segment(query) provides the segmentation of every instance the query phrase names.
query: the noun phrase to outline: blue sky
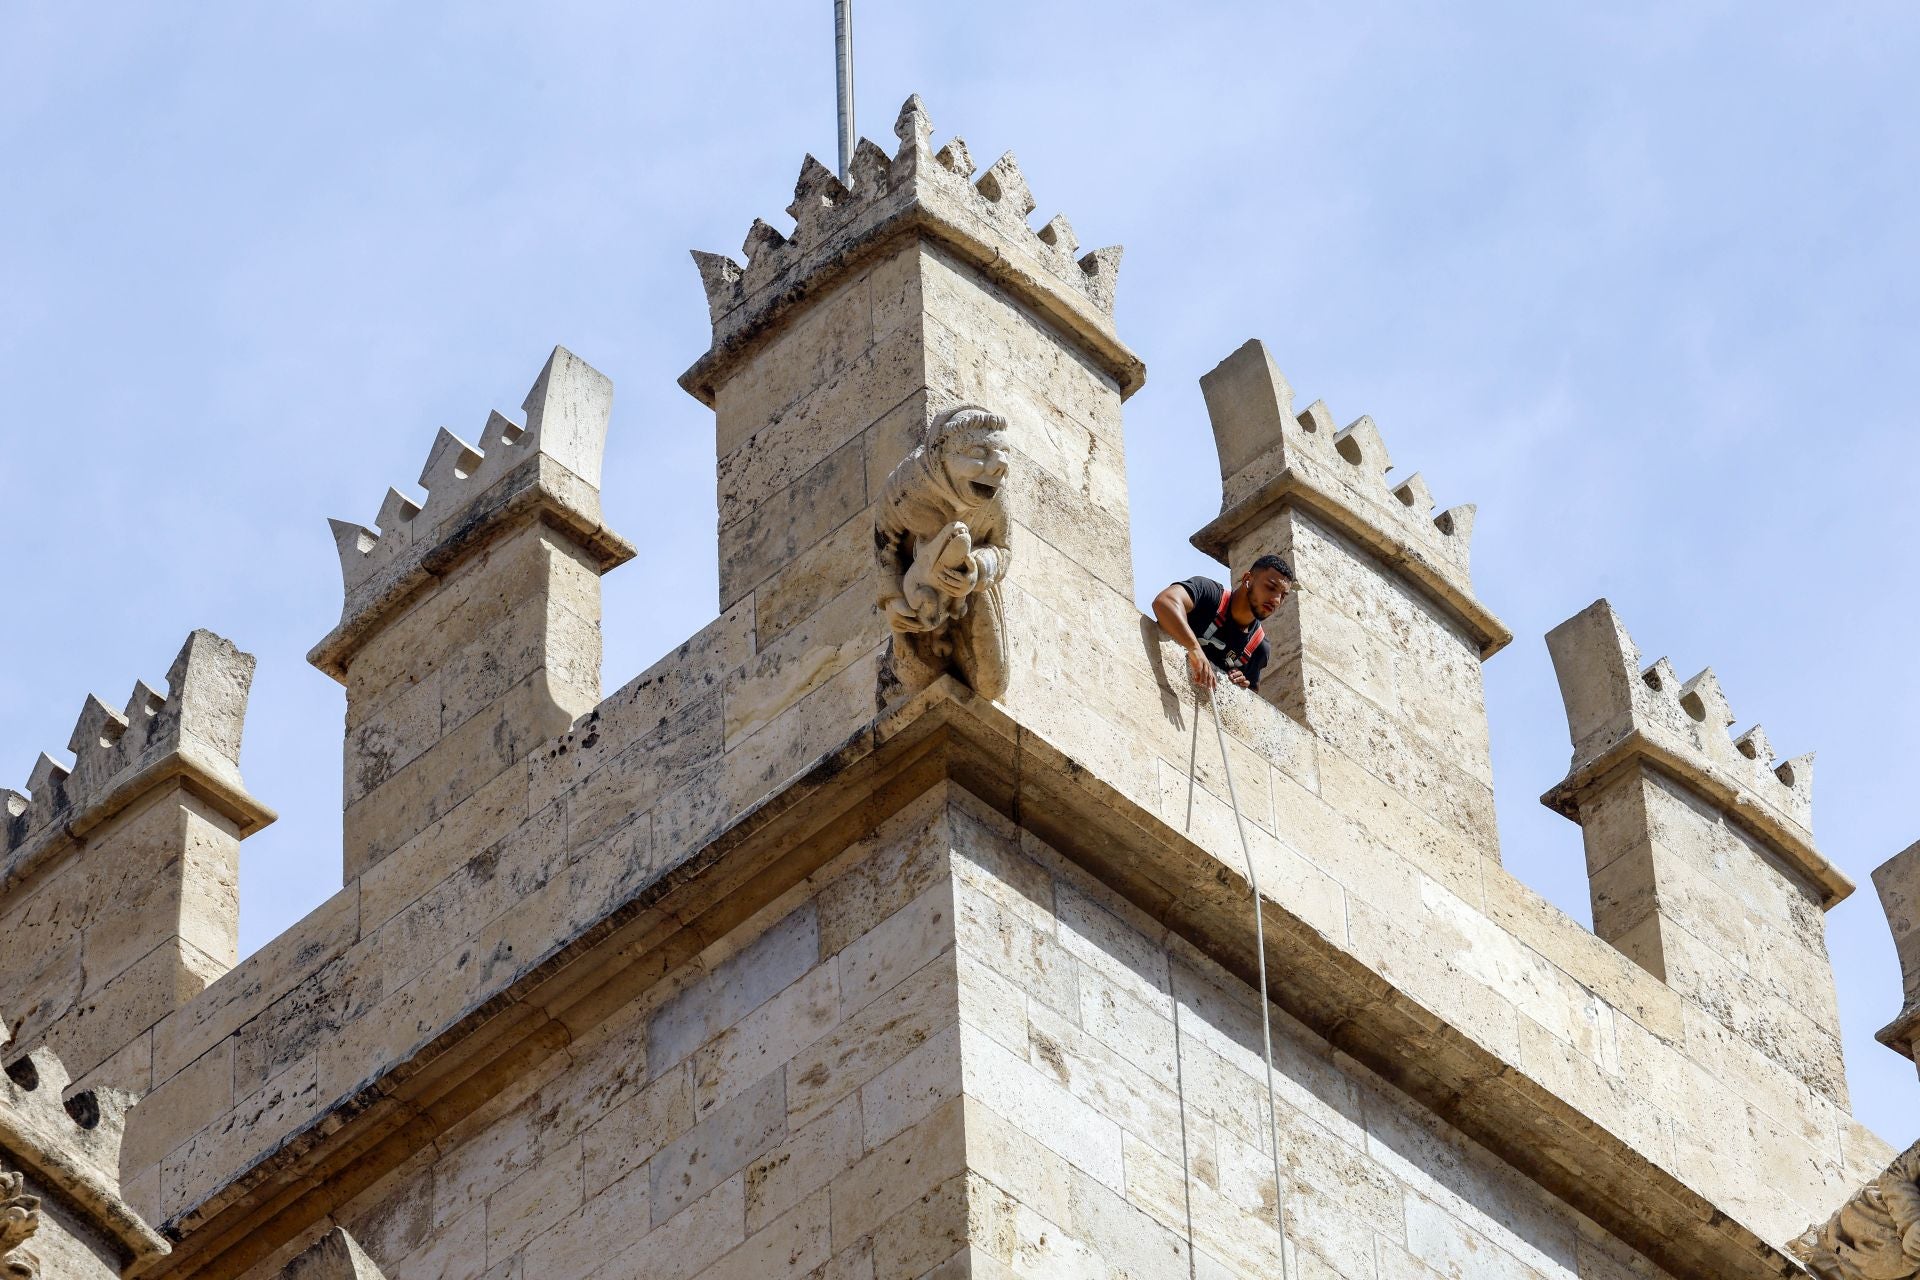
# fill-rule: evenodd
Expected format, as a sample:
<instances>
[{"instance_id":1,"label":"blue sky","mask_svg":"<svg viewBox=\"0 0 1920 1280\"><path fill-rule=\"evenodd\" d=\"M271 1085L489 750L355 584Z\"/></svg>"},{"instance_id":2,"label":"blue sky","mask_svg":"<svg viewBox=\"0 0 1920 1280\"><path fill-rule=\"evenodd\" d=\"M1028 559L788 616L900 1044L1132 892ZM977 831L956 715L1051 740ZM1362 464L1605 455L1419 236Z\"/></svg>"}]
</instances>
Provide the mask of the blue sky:
<instances>
[{"instance_id":1,"label":"blue sky","mask_svg":"<svg viewBox=\"0 0 1920 1280\"><path fill-rule=\"evenodd\" d=\"M1817 748L1816 829L1822 848L1864 887L1828 917L1858 1112L1891 1140L1913 1137L1915 1072L1870 1038L1899 1008L1898 968L1867 873L1919 835L1911 513L1920 467L1909 390L1920 332L1919 11L1907 5L972 3L859 2L857 48L861 131L889 145L894 110L914 90L982 162L1015 148L1045 217L1065 211L1087 246L1124 243L1118 327L1150 369L1126 416L1139 594L1206 567L1185 539L1218 509L1218 474L1195 379L1250 335L1265 338L1302 399L1376 419L1403 473L1423 471L1440 506L1478 502L1475 581L1518 638L1487 667L1505 859L1517 874L1581 919L1588 916L1579 832L1534 800L1565 771L1568 741L1542 632L1601 594L1612 598L1648 655L1717 670L1742 721L1763 720L1783 757ZM259 656L243 768L282 821L243 846L243 948L251 951L338 887L340 689L303 661L337 616L340 579L325 517L370 521L386 485L413 481L437 425L472 436L492 407L515 408L552 344L564 343L613 377L618 396L606 470L608 522L646 550L606 582L606 688L615 688L712 616L716 589L711 419L673 380L706 346L705 308L687 248L734 252L754 215L780 224L804 152L831 160L834 132L829 1L651 6L582 3L65 5L11 0L0 7L0 130L10 198L0 202L0 384L6 388L0 547L10 578L0 642L0 739L20 787L38 750L60 748L89 689L116 704L137 675L157 681L189 628L210 625Z\"/></svg>"}]
</instances>

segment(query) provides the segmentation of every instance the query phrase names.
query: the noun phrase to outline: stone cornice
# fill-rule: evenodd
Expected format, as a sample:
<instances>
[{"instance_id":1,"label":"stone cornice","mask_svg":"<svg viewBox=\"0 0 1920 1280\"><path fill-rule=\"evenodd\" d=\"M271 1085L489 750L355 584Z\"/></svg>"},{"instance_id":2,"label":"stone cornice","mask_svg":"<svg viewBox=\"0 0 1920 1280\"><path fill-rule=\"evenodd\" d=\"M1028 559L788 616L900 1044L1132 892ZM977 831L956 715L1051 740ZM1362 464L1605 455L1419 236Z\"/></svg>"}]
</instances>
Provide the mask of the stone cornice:
<instances>
[{"instance_id":1,"label":"stone cornice","mask_svg":"<svg viewBox=\"0 0 1920 1280\"><path fill-rule=\"evenodd\" d=\"M494 412L487 419L477 449L442 427L431 446L419 479L427 498L418 504L396 489L389 489L372 529L348 521L331 521L342 567L344 598L340 623L307 655L312 664L343 683L347 667L364 644L427 587L506 534L537 520L569 535L587 551L601 574L633 557L636 548L602 523L598 486L612 403L612 382L564 348L556 346L523 402L524 426Z\"/></svg>"},{"instance_id":2,"label":"stone cornice","mask_svg":"<svg viewBox=\"0 0 1920 1280\"><path fill-rule=\"evenodd\" d=\"M1243 498L1230 506L1190 538L1193 546L1225 565L1234 542L1283 508L1296 507L1369 552L1443 610L1477 645L1484 661L1512 641L1512 633L1499 618L1478 601L1461 570L1436 558L1404 531L1344 494L1341 486L1310 460L1298 457Z\"/></svg>"},{"instance_id":3,"label":"stone cornice","mask_svg":"<svg viewBox=\"0 0 1920 1280\"><path fill-rule=\"evenodd\" d=\"M70 770L43 753L29 781L29 795L2 791L6 839L0 846L0 895L25 885L63 853L140 800L176 780L233 824L242 838L275 821L275 813L249 794L239 772L238 759L254 658L208 630L190 633L170 668L166 696L139 680L123 712L116 712L95 696L87 698L68 743L76 758Z\"/></svg>"},{"instance_id":4,"label":"stone cornice","mask_svg":"<svg viewBox=\"0 0 1920 1280\"><path fill-rule=\"evenodd\" d=\"M746 266L711 254L695 254L708 290L713 319L713 345L679 378L681 387L708 406L734 369L801 305L827 291L868 262L917 236L941 245L972 265L1060 330L1128 397L1145 382L1145 365L1116 337L1110 316L1119 249L1102 249L1075 261L1072 231L1060 217L1036 234L1025 224L1034 204L1012 155L1005 156L975 183L965 145L957 139L936 153L930 147L931 126L915 97L904 107L896 130L902 140L898 154L890 159L871 142L863 141L849 189L809 157L795 191L795 232L789 239L758 221L748 236Z\"/></svg>"},{"instance_id":5,"label":"stone cornice","mask_svg":"<svg viewBox=\"0 0 1920 1280\"><path fill-rule=\"evenodd\" d=\"M1636 728L1604 751L1584 760L1564 779L1541 797L1543 805L1577 822L1584 798L1596 787L1636 761L1656 770L1713 804L1733 822L1754 837L1819 891L1823 907L1830 909L1852 894L1857 885L1813 846L1810 835L1770 807L1756 802L1749 791L1712 763Z\"/></svg>"},{"instance_id":6,"label":"stone cornice","mask_svg":"<svg viewBox=\"0 0 1920 1280\"><path fill-rule=\"evenodd\" d=\"M1248 978L1255 968L1243 876L949 676L859 731L578 935L537 958L424 1045L273 1145L239 1176L165 1225L177 1249L166 1276L232 1275L363 1190L437 1133L817 868L847 843L928 789L950 781L1009 815L1236 973ZM1266 903L1270 970L1283 976L1274 998L1306 1025L1682 1278L1745 1280L1796 1275L1793 1262L1586 1113L1426 1007L1280 903Z\"/></svg>"},{"instance_id":7,"label":"stone cornice","mask_svg":"<svg viewBox=\"0 0 1920 1280\"><path fill-rule=\"evenodd\" d=\"M1877 1039L1904 1057L1915 1058L1920 1041L1920 1001L1909 1003L1895 1020L1875 1033Z\"/></svg>"}]
</instances>

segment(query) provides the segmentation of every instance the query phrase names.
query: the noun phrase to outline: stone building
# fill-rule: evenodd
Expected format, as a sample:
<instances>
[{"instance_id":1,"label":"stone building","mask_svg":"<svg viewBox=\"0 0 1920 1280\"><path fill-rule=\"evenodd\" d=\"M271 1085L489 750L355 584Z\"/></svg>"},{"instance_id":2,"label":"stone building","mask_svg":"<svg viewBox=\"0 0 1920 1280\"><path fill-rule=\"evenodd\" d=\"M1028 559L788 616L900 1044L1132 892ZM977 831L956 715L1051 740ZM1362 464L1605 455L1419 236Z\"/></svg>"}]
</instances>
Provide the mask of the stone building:
<instances>
[{"instance_id":1,"label":"stone building","mask_svg":"<svg viewBox=\"0 0 1920 1280\"><path fill-rule=\"evenodd\" d=\"M755 220L740 262L700 253L713 339L681 384L714 411L720 521L718 615L663 661L602 694L599 578L635 553L600 517L610 382L557 348L514 419L432 442L416 500L390 489L371 528L335 521L346 591L340 622L310 657L345 687L343 888L268 946L236 964L238 842L273 819L238 770L251 658L210 632L189 636L161 691L139 683L124 708L88 699L62 765L44 755L7 806L1 885L0 1275L433 1280L906 1280L913 1277L1726 1280L1815 1274L1888 1280L1920 1273L1920 1154L1896 1155L1851 1118L1822 913L1853 888L1812 843L1808 760L1779 763L1757 727L1740 736L1717 681L1644 659L1603 600L1551 632L1574 758L1545 802L1583 827L1596 929L1565 917L1500 865L1480 664L1513 638L1470 583L1471 507L1436 514L1419 476L1395 484L1380 431L1295 398L1260 342L1232 351L1200 386L1221 459L1222 510L1193 540L1236 573L1264 550L1287 554L1304 584L1267 623L1275 656L1262 690L1195 702L1178 652L1135 607L1121 406L1145 374L1111 322L1119 250L1081 251L1064 216L1032 231L1033 196L1010 155L980 172L957 137L939 145L917 98L901 111L894 151L862 142L845 183L809 158L794 193L790 235ZM1907 1007L1882 1038L1911 1055L1920 1023L1920 846L1877 875L1906 967Z\"/></svg>"}]
</instances>

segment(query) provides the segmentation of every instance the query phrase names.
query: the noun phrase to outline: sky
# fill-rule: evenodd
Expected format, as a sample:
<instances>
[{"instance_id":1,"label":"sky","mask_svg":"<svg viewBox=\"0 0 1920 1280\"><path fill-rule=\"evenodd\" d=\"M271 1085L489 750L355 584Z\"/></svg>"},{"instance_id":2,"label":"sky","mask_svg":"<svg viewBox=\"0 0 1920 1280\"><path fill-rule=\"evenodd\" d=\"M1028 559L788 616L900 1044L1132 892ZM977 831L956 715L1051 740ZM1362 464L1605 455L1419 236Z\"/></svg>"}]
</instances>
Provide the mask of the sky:
<instances>
[{"instance_id":1,"label":"sky","mask_svg":"<svg viewBox=\"0 0 1920 1280\"><path fill-rule=\"evenodd\" d=\"M1125 411L1137 595L1209 567L1186 540L1219 509L1218 469L1196 379L1248 337L1263 337L1304 403L1377 421L1402 476L1420 470L1441 507L1477 502L1474 581L1517 638L1485 668L1505 862L1579 920L1590 918L1578 829L1536 803L1569 762L1565 724L1542 633L1600 595L1612 599L1647 657L1716 670L1743 725L1762 719L1782 758L1817 749L1815 831L1822 850L1863 887L1828 916L1856 1109L1900 1144L1915 1137L1916 1071L1871 1038L1900 1008L1899 973L1869 872L1919 836L1912 509L1920 462L1910 390L1920 330L1919 10L1908 4L1638 3L894 3L860 0L855 17L860 131L888 147L899 102L922 93L940 138L962 133L981 164L1015 149L1045 218L1065 211L1084 245L1125 244L1116 325L1150 371ZM707 347L707 312L688 248L734 253L755 215L781 226L802 155L835 148L830 2L587 3L69 4L0 0L0 383L9 410L0 432L0 777L21 788L39 750L59 751L89 690L118 707L137 676L158 684L188 630L206 625L258 656L242 767L252 790L282 817L242 846L242 952L254 950L338 888L341 689L303 659L338 617L341 586L327 516L370 523L387 485L411 486L438 425L474 439L490 408L513 410L556 342L610 375L618 390L602 495L609 524L643 549L605 581L605 689L615 689L712 617L717 593L712 416L673 381Z\"/></svg>"}]
</instances>

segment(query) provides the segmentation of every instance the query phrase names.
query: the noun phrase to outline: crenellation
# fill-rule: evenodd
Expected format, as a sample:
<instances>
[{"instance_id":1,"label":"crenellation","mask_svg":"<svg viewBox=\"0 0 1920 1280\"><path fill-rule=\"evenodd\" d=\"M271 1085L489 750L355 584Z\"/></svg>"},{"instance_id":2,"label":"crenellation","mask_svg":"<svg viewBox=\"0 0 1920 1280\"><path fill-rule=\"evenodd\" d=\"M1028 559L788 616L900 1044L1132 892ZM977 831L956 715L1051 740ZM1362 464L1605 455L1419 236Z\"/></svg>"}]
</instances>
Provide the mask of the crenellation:
<instances>
[{"instance_id":1,"label":"crenellation","mask_svg":"<svg viewBox=\"0 0 1920 1280\"><path fill-rule=\"evenodd\" d=\"M1267 551L1291 561L1300 585L1267 622L1274 657L1259 691L1219 688L1220 743L1174 643L1135 607L1121 405L1145 374L1111 326L1118 248L1084 252L1064 215L1033 231L1034 196L1011 152L980 172L961 138L939 145L917 96L901 110L896 154L862 140L843 180L809 155L794 186L791 234L755 219L739 261L696 252L714 336L681 385L714 409L721 616L602 698L599 577L633 553L599 518L611 383L557 347L514 420L492 412L473 443L440 429L420 471L423 499L389 488L371 528L339 522L343 615L311 660L345 685L343 888L279 938L234 966L236 799L202 794L236 772L250 658L196 632L161 695L140 684L124 712L89 697L74 724L71 768L43 755L25 793L6 791L0 1014L17 1033L0 1093L0 1166L20 1113L62 1130L48 1148L86 1157L88 1123L118 1128L123 1084L144 1093L116 1150L82 1170L161 1229L128 1280L532 1280L1107 1276L1305 1279L1780 1280L1788 1242L1893 1154L1849 1116L1822 913L1848 886L1811 847L1811 756L1780 762L1759 725L1740 733L1716 676L1645 665L1603 601L1548 638L1568 708L1575 767L1547 801L1582 823L1595 907L1589 931L1500 866L1481 664L1512 638L1471 585L1472 505L1437 512L1423 472L1397 473L1378 426L1304 407L1257 340L1201 379L1222 470L1222 512L1194 541L1235 571ZM1910 1054L1920 987L1920 844L1876 874L1907 976L1907 1008L1882 1037ZM162 739L205 764L206 777L147 764ZM1264 962L1274 1004L1269 1082L1256 977Z\"/></svg>"},{"instance_id":2,"label":"crenellation","mask_svg":"<svg viewBox=\"0 0 1920 1280\"><path fill-rule=\"evenodd\" d=\"M549 490L559 510L584 526L602 554L616 562L632 552L599 525L597 491L612 398L611 382L564 348L556 347L523 403L524 428L494 410L485 421L481 446L472 445L444 427L438 429L417 481L428 496L421 503L390 487L376 517L377 531L350 522L330 520L340 555L346 592L342 626L417 573L449 533L511 497L502 486L529 462L557 465L565 471L528 477L533 484Z\"/></svg>"},{"instance_id":3,"label":"crenellation","mask_svg":"<svg viewBox=\"0 0 1920 1280\"><path fill-rule=\"evenodd\" d=\"M249 794L239 772L239 753L254 658L209 631L190 634L168 672L166 696L138 681L123 713L96 696L86 698L69 741L76 760L71 770L42 753L30 778L31 798L12 793L0 879L0 935L15 946L16 963L0 969L0 1018L16 1037L1 1053L14 1058L50 1045L89 1083L143 1090L151 1079L147 1031L233 965L238 947L237 857L239 841L274 820L274 813Z\"/></svg>"},{"instance_id":4,"label":"crenellation","mask_svg":"<svg viewBox=\"0 0 1920 1280\"><path fill-rule=\"evenodd\" d=\"M1737 721L1711 667L1683 683L1665 658L1646 664L1611 605L1602 599L1550 632L1547 637L1567 712L1574 759L1568 775L1542 801L1583 827L1597 933L1820 1093L1845 1101L1836 996L1821 914L1847 895L1853 885L1811 843L1811 756L1776 766L1765 735L1757 726L1736 738L1728 731Z\"/></svg>"},{"instance_id":5,"label":"crenellation","mask_svg":"<svg viewBox=\"0 0 1920 1280\"><path fill-rule=\"evenodd\" d=\"M1335 504L1375 526L1377 535L1404 544L1402 553L1434 557L1452 588L1470 595L1468 579L1473 508L1470 503L1435 514L1426 481L1418 472L1402 481L1389 478L1394 464L1377 424L1364 414L1339 430L1324 401L1317 401L1295 415L1292 388L1258 340L1252 340L1201 380L1220 453L1223 489L1222 516L1194 539L1201 549L1217 555L1235 530L1260 517L1258 512L1295 496L1315 505Z\"/></svg>"},{"instance_id":6,"label":"crenellation","mask_svg":"<svg viewBox=\"0 0 1920 1280\"><path fill-rule=\"evenodd\" d=\"M272 821L274 815L248 796L238 773L241 730L255 659L212 632L199 630L189 635L169 670L164 698L143 681L137 682L123 712L117 712L95 694L86 697L67 746L76 759L70 768L42 751L26 781L27 794L7 791L7 838L0 870L0 893L18 882L41 852L70 838L82 837L170 776L187 775L248 834Z\"/></svg>"},{"instance_id":7,"label":"crenellation","mask_svg":"<svg viewBox=\"0 0 1920 1280\"><path fill-rule=\"evenodd\" d=\"M1737 737L1728 732L1737 721L1711 667L1682 682L1666 657L1643 665L1640 653L1610 605L1603 599L1550 632L1548 638L1567 711L1575 755L1567 779L1547 794L1545 804L1571 817L1579 810L1578 790L1630 755L1645 755L1699 786L1803 872L1829 907L1851 892L1852 884L1812 848L1811 825L1812 752L1777 764L1763 729L1758 724Z\"/></svg>"},{"instance_id":8,"label":"crenellation","mask_svg":"<svg viewBox=\"0 0 1920 1280\"><path fill-rule=\"evenodd\" d=\"M1067 250L1061 250L1063 217L1036 233L1026 221L1037 206L1016 158L1008 151L975 180L974 163L964 141L955 137L934 152L931 122L916 94L903 107L894 129L901 143L892 158L869 140L860 141L845 185L812 155L805 157L788 212L796 221L789 236L756 218L743 245L744 265L711 253L695 252L714 327L717 349L764 326L773 314L795 301L823 266L858 252L867 241L888 236L899 220L924 220L925 229L974 238L964 224L977 222L993 228L993 237L1020 257L1013 270L1037 269L1044 278L1069 288L1091 315L1110 325L1120 251L1114 247L1073 258L1077 246L1068 227Z\"/></svg>"}]
</instances>

